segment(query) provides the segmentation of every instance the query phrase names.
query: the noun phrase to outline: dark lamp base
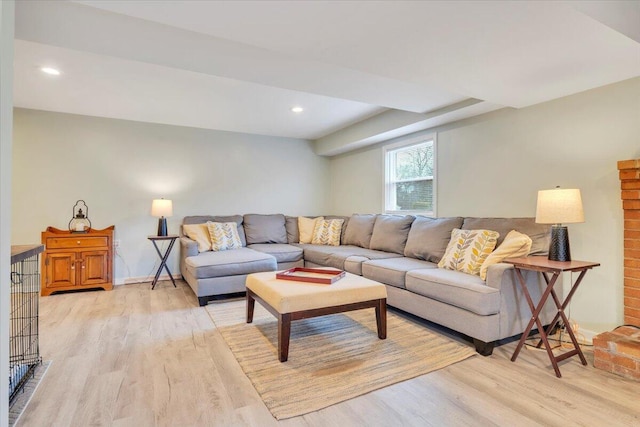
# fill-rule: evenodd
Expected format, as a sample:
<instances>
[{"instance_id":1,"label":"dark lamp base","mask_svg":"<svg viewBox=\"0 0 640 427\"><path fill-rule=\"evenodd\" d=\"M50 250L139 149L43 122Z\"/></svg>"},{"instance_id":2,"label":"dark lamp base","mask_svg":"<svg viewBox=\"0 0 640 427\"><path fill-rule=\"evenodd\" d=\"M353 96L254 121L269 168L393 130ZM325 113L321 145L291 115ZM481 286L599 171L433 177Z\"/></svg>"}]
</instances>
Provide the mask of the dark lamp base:
<instances>
[{"instance_id":1,"label":"dark lamp base","mask_svg":"<svg viewBox=\"0 0 640 427\"><path fill-rule=\"evenodd\" d=\"M166 218L162 217L160 218L159 218L157 234L159 236L166 236L168 235L167 228L167 222Z\"/></svg>"},{"instance_id":2,"label":"dark lamp base","mask_svg":"<svg viewBox=\"0 0 640 427\"><path fill-rule=\"evenodd\" d=\"M552 261L563 261L561 262L571 261L570 248L568 233L568 228L565 226L552 225L551 239L548 259Z\"/></svg>"}]
</instances>

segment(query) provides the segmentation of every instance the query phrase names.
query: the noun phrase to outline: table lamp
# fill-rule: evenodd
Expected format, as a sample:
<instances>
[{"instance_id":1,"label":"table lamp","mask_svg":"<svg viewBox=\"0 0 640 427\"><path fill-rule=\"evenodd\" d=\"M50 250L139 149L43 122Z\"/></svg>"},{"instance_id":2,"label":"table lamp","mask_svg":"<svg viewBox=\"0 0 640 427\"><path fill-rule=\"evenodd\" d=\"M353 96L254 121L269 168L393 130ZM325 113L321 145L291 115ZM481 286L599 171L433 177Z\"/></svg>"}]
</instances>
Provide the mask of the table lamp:
<instances>
[{"instance_id":1,"label":"table lamp","mask_svg":"<svg viewBox=\"0 0 640 427\"><path fill-rule=\"evenodd\" d=\"M580 190L578 189L563 189L557 186L555 189L538 191L536 215L535 223L546 224L552 224L551 235L551 239L548 259L552 261L571 261L570 247L567 227L562 225L562 223L579 223L584 222L584 216Z\"/></svg>"},{"instance_id":2,"label":"table lamp","mask_svg":"<svg viewBox=\"0 0 640 427\"><path fill-rule=\"evenodd\" d=\"M167 236L167 224L166 217L172 216L172 201L163 199L154 199L152 203L151 214L155 217L159 217L157 236Z\"/></svg>"}]
</instances>

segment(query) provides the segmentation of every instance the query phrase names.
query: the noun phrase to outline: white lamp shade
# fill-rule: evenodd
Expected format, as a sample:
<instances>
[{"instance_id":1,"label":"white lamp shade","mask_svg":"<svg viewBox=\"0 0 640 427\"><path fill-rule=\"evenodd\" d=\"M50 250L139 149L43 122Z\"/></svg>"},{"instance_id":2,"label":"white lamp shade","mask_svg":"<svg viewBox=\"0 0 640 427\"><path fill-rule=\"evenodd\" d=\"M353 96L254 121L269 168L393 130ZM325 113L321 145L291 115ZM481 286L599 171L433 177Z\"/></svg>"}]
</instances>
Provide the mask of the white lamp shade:
<instances>
[{"instance_id":1,"label":"white lamp shade","mask_svg":"<svg viewBox=\"0 0 640 427\"><path fill-rule=\"evenodd\" d=\"M536 214L536 223L547 224L576 223L584 222L584 215L580 190L578 189L567 189L557 188L555 189L538 191L537 207Z\"/></svg>"},{"instance_id":2,"label":"white lamp shade","mask_svg":"<svg viewBox=\"0 0 640 427\"><path fill-rule=\"evenodd\" d=\"M173 215L172 208L172 201L164 199L154 199L152 203L151 215L155 217L169 217Z\"/></svg>"}]
</instances>

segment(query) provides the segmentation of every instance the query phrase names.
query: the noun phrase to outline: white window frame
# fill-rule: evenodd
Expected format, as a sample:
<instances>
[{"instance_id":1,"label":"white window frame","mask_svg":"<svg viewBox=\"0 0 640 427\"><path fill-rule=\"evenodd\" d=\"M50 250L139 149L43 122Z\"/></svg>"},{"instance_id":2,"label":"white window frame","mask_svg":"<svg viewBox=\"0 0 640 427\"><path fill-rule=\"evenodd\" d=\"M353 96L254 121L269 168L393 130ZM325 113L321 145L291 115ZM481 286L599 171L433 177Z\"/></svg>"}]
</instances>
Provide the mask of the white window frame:
<instances>
[{"instance_id":1,"label":"white window frame","mask_svg":"<svg viewBox=\"0 0 640 427\"><path fill-rule=\"evenodd\" d=\"M437 133L426 134L410 137L388 145L384 146L382 152L383 178L383 201L382 212L389 214L418 214L431 217L437 217ZM394 193L396 181L392 182L391 178L394 174L391 153L403 148L419 145L429 141L433 141L434 160L432 181L433 185L432 202L433 209L431 211L417 210L404 210L390 209L391 201L395 201Z\"/></svg>"}]
</instances>

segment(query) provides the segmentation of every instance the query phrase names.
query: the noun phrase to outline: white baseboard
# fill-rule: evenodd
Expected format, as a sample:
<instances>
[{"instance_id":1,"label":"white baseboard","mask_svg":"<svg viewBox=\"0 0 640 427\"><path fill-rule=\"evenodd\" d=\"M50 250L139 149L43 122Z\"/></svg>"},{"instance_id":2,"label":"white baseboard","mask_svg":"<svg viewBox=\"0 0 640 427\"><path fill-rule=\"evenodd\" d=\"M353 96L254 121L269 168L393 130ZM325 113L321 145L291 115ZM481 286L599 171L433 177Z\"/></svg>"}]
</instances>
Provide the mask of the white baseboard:
<instances>
[{"instance_id":1,"label":"white baseboard","mask_svg":"<svg viewBox=\"0 0 640 427\"><path fill-rule=\"evenodd\" d=\"M580 338L584 337L584 341L589 345L593 345L593 338L599 334L598 332L590 331L592 330L582 329L580 328L578 331L578 336L579 334ZM579 339L579 342L583 341Z\"/></svg>"},{"instance_id":2,"label":"white baseboard","mask_svg":"<svg viewBox=\"0 0 640 427\"><path fill-rule=\"evenodd\" d=\"M133 277L116 279L114 283L115 286L124 285L135 284L139 283L150 282L149 283L153 281L154 276L142 276L138 277ZM159 276L159 281L171 280L170 279L169 275L165 274ZM182 279L182 276L178 274L173 274L174 279L177 280Z\"/></svg>"}]
</instances>

